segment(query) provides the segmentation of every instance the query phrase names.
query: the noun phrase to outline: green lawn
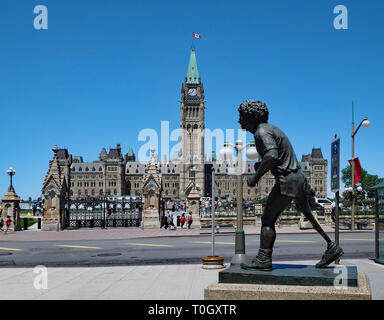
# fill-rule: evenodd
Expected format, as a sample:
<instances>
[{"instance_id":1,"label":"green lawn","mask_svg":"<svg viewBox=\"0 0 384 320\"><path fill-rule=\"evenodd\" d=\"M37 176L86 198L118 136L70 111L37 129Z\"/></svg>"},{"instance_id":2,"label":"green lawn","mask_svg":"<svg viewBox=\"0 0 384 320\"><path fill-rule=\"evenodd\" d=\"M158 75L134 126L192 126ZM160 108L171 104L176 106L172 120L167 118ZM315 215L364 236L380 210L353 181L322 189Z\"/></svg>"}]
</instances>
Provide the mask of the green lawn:
<instances>
[{"instance_id":1,"label":"green lawn","mask_svg":"<svg viewBox=\"0 0 384 320\"><path fill-rule=\"evenodd\" d=\"M28 228L38 222L38 219L34 219L28 218L30 219L26 219L27 221L28 225ZM21 228L24 229L24 220L25 220L24 218L21 218L20 221Z\"/></svg>"}]
</instances>

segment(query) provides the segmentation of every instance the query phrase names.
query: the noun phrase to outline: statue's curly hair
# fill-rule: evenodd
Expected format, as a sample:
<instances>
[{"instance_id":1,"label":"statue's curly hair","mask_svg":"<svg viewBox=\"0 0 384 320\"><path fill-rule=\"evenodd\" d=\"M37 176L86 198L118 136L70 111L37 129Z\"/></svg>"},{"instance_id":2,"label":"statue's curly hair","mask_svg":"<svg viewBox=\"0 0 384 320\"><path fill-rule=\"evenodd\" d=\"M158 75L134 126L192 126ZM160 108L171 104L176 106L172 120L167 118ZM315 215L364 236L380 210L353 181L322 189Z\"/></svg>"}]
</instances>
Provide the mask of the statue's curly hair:
<instances>
[{"instance_id":1,"label":"statue's curly hair","mask_svg":"<svg viewBox=\"0 0 384 320\"><path fill-rule=\"evenodd\" d=\"M246 119L251 119L255 120L259 123L264 123L268 122L269 114L268 108L267 108L266 104L261 101L257 100L247 100L242 103L241 103L239 109L238 107L238 112Z\"/></svg>"}]
</instances>

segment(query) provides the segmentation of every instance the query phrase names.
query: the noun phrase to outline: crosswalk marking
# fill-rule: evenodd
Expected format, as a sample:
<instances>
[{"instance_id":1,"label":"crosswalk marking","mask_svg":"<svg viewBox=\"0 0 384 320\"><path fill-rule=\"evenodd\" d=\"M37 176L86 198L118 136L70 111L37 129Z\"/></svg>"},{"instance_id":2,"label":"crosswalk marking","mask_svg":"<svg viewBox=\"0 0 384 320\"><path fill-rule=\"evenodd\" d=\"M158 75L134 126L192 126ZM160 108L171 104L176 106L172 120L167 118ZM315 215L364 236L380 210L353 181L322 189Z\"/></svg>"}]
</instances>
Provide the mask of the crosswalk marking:
<instances>
[{"instance_id":1,"label":"crosswalk marking","mask_svg":"<svg viewBox=\"0 0 384 320\"><path fill-rule=\"evenodd\" d=\"M315 243L315 241L306 241L290 240L276 240L276 242L280 242L295 243Z\"/></svg>"},{"instance_id":2,"label":"crosswalk marking","mask_svg":"<svg viewBox=\"0 0 384 320\"><path fill-rule=\"evenodd\" d=\"M233 245L235 245L235 243L233 242L216 242L215 240L215 244ZM197 241L193 241L190 243L205 244L212 244L212 242Z\"/></svg>"},{"instance_id":3,"label":"crosswalk marking","mask_svg":"<svg viewBox=\"0 0 384 320\"><path fill-rule=\"evenodd\" d=\"M126 243L126 245L139 246L143 246L158 247L175 247L175 245L168 245L154 244L150 244L134 243Z\"/></svg>"},{"instance_id":4,"label":"crosswalk marking","mask_svg":"<svg viewBox=\"0 0 384 320\"><path fill-rule=\"evenodd\" d=\"M341 239L339 240L350 241L375 241L375 239Z\"/></svg>"},{"instance_id":5,"label":"crosswalk marking","mask_svg":"<svg viewBox=\"0 0 384 320\"><path fill-rule=\"evenodd\" d=\"M13 251L23 251L23 249L12 248L8 248L0 247L0 250Z\"/></svg>"},{"instance_id":6,"label":"crosswalk marking","mask_svg":"<svg viewBox=\"0 0 384 320\"><path fill-rule=\"evenodd\" d=\"M73 248L88 249L103 249L100 247L96 247L84 246L68 245L55 245L59 247Z\"/></svg>"}]
</instances>

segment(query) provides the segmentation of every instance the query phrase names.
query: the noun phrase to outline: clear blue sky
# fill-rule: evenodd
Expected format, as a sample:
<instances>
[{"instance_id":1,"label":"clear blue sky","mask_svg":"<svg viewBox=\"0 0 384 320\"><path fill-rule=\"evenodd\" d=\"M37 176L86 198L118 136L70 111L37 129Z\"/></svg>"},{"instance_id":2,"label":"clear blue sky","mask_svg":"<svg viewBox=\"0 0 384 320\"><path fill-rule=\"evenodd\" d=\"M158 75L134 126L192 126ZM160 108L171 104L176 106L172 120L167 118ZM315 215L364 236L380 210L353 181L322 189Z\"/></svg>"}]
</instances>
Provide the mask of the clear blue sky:
<instances>
[{"instance_id":1,"label":"clear blue sky","mask_svg":"<svg viewBox=\"0 0 384 320\"><path fill-rule=\"evenodd\" d=\"M0 26L0 89L1 121L0 194L7 192L9 179L5 172L12 165L17 171L13 184L21 198L39 197L54 145L68 148L71 154L83 156L85 161L96 160L102 147L113 147L120 143L125 154L131 146L136 153L143 143L138 141L138 133L145 128L160 130L160 120L170 120L170 130L179 127L180 89L186 75L193 32L201 34L202 38L195 41L199 73L206 89L206 128L237 128L237 107L244 99L258 99L266 102L270 110L270 122L280 127L290 138L299 159L316 147L321 147L324 156L330 160L330 143L335 133L341 136L341 161L344 167L351 156L351 100L355 101L355 115L357 123L367 116L371 121L370 129L361 129L356 137L356 155L369 173L384 177L383 119L384 27L384 2L380 0L255 1L187 1L71 0L62 1L52 0L2 0ZM47 5L49 12L49 30L38 31L33 28L33 8L39 4ZM333 7L343 3L348 9L348 30L335 30Z\"/></svg>"}]
</instances>

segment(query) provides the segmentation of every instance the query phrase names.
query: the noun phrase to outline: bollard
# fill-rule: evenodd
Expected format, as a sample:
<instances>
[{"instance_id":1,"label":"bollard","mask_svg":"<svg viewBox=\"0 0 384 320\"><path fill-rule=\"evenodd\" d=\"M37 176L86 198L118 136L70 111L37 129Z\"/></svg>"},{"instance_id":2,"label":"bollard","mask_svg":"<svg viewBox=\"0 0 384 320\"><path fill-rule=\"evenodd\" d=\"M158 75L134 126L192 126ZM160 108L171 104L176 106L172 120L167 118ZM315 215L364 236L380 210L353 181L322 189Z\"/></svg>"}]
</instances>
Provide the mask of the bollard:
<instances>
[{"instance_id":1,"label":"bollard","mask_svg":"<svg viewBox=\"0 0 384 320\"><path fill-rule=\"evenodd\" d=\"M24 218L23 220L25 220L23 222L24 226L24 230L28 230L28 219Z\"/></svg>"},{"instance_id":2,"label":"bollard","mask_svg":"<svg viewBox=\"0 0 384 320\"><path fill-rule=\"evenodd\" d=\"M41 220L43 219L39 218L38 219L38 228L40 231L41 227Z\"/></svg>"}]
</instances>

